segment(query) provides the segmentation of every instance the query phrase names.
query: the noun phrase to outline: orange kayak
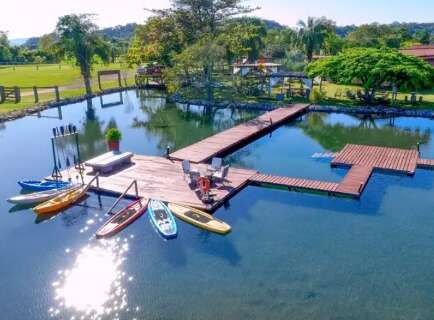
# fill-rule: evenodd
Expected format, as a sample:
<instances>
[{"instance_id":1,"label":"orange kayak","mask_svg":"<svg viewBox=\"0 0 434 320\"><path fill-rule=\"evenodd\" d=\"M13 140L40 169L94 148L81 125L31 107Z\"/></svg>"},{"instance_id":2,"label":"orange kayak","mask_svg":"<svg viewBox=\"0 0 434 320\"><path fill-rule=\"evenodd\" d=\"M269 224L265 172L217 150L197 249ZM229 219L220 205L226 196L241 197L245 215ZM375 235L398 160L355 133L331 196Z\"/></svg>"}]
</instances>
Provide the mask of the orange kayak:
<instances>
[{"instance_id":1,"label":"orange kayak","mask_svg":"<svg viewBox=\"0 0 434 320\"><path fill-rule=\"evenodd\" d=\"M83 186L71 191L67 191L47 201L40 204L32 209L38 214L47 214L54 213L63 209L74 203L80 199L85 196L89 186Z\"/></svg>"}]
</instances>

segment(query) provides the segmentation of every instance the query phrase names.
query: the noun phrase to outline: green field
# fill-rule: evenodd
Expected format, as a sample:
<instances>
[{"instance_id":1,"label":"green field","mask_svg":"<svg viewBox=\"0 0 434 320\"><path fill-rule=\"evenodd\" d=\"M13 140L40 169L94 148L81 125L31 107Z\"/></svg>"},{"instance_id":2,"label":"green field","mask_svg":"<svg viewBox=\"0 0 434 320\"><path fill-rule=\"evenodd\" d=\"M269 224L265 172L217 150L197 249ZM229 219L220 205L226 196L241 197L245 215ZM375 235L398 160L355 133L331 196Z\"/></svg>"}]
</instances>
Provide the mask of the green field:
<instances>
[{"instance_id":1,"label":"green field","mask_svg":"<svg viewBox=\"0 0 434 320\"><path fill-rule=\"evenodd\" d=\"M33 93L31 86L59 86L60 94L60 98L68 98L84 95L83 81L78 68L70 64L46 64L43 65L0 66L0 85L7 86L29 87L22 90L22 99L20 103L7 102L0 105L0 114L29 107L35 104ZM345 94L346 89L354 92L360 87L354 86L347 86L324 82L321 89L323 93L320 103L346 105L351 106L360 104L360 101L348 99ZM97 71L110 69L121 70L122 78L122 84L134 85L134 70L125 67L120 64L108 64L106 65L94 65L92 87L95 92L99 91L97 80ZM418 92L418 96L423 95L423 103L414 105L404 104L404 96L410 97L410 92L402 92L398 94L399 106L419 108L434 108L434 89ZM39 102L42 103L51 101L55 99L54 92L44 90L39 93ZM118 86L117 81L112 78L105 78L102 82L103 88L112 88ZM273 95L280 92L280 88L277 87L273 89ZM342 91L341 96L335 96L336 91ZM293 84L295 88L298 85Z\"/></svg>"},{"instance_id":2,"label":"green field","mask_svg":"<svg viewBox=\"0 0 434 320\"><path fill-rule=\"evenodd\" d=\"M326 93L326 98L332 100L337 99L343 102L349 102L353 101L345 96L344 92L348 89L354 92L362 88L358 86L339 85L325 82L322 86L322 91ZM429 104L429 105L434 104L434 88L429 90L421 90L417 92L417 97L423 96L424 105ZM405 96L410 97L411 92L399 92L397 96L398 102L404 103ZM335 92L340 89L342 92L342 96L338 97L339 98L335 97Z\"/></svg>"},{"instance_id":3,"label":"green field","mask_svg":"<svg viewBox=\"0 0 434 320\"><path fill-rule=\"evenodd\" d=\"M29 87L38 86L42 87L49 86L59 86L60 94L60 98L66 98L83 95L84 94L83 81L78 68L70 64L53 64L49 65L38 65L0 66L0 85L7 86ZM134 84L134 70L125 68L119 64L108 64L106 65L95 65L93 72L93 76L92 87L95 92L99 90L97 82L97 71L114 69L115 70L121 70L122 78L122 84L130 85ZM32 88L21 90L22 98L20 103L7 102L0 105L0 113L7 112L24 108L34 105L35 103ZM54 92L48 92L44 91L39 94L39 102L47 102L55 99ZM102 84L103 88L108 88L117 87L118 85L116 80L108 78L102 80Z\"/></svg>"}]
</instances>

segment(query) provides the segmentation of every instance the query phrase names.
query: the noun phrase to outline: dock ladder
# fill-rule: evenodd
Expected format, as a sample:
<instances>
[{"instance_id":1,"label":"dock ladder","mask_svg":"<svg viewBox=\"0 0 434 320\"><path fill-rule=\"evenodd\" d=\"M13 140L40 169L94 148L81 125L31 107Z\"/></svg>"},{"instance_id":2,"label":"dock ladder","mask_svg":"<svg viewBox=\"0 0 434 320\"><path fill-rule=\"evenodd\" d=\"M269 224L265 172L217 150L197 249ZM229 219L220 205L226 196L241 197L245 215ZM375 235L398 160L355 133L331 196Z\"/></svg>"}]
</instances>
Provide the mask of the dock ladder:
<instances>
[{"instance_id":1,"label":"dock ladder","mask_svg":"<svg viewBox=\"0 0 434 320\"><path fill-rule=\"evenodd\" d=\"M138 191L138 187L137 180L133 180L128 186L122 194L118 197L114 203L106 213L107 214L112 214L112 211L117 204L122 200L134 184L135 188L135 193L137 198L139 198Z\"/></svg>"}]
</instances>

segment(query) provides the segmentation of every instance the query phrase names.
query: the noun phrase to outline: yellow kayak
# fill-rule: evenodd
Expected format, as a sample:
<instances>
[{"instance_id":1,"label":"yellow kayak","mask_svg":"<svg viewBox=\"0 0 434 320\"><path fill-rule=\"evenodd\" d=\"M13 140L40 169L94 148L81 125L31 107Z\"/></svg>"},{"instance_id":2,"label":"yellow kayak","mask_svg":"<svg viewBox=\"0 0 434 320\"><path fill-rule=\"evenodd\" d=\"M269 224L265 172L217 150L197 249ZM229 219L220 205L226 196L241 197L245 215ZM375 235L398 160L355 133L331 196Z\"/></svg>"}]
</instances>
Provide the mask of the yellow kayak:
<instances>
[{"instance_id":1,"label":"yellow kayak","mask_svg":"<svg viewBox=\"0 0 434 320\"><path fill-rule=\"evenodd\" d=\"M211 215L200 210L185 206L182 206L177 204L169 203L168 206L169 208L175 216L184 221L203 229L213 232L221 234L225 234L231 231L231 227L226 223L220 220L215 218Z\"/></svg>"},{"instance_id":2,"label":"yellow kayak","mask_svg":"<svg viewBox=\"0 0 434 320\"><path fill-rule=\"evenodd\" d=\"M46 214L53 213L65 208L78 200L84 196L88 190L88 186L83 186L73 190L72 191L68 191L53 198L37 206L32 209L38 214Z\"/></svg>"}]
</instances>

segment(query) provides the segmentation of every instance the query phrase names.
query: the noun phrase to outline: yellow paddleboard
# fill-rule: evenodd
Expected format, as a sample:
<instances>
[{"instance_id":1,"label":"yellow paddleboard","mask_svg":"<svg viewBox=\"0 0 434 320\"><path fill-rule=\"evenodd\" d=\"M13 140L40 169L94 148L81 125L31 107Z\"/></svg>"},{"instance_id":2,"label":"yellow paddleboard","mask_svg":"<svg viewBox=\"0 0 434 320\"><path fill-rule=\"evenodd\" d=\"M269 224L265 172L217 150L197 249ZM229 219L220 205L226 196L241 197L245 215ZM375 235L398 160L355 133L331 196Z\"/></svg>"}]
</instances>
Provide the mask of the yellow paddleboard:
<instances>
[{"instance_id":1,"label":"yellow paddleboard","mask_svg":"<svg viewBox=\"0 0 434 320\"><path fill-rule=\"evenodd\" d=\"M226 223L220 220L215 218L211 215L200 210L185 206L169 203L168 206L169 208L175 216L184 221L194 225L200 228L213 232L221 234L225 234L231 231L231 227Z\"/></svg>"},{"instance_id":2,"label":"yellow paddleboard","mask_svg":"<svg viewBox=\"0 0 434 320\"><path fill-rule=\"evenodd\" d=\"M87 186L83 186L79 188L71 191L68 191L60 195L37 206L33 210L38 214L46 214L53 213L65 208L78 200L86 194L88 188Z\"/></svg>"}]
</instances>

